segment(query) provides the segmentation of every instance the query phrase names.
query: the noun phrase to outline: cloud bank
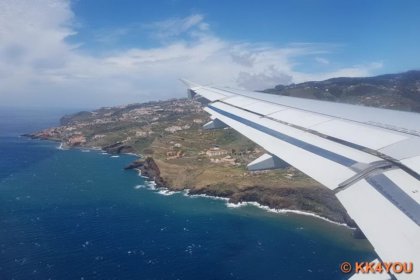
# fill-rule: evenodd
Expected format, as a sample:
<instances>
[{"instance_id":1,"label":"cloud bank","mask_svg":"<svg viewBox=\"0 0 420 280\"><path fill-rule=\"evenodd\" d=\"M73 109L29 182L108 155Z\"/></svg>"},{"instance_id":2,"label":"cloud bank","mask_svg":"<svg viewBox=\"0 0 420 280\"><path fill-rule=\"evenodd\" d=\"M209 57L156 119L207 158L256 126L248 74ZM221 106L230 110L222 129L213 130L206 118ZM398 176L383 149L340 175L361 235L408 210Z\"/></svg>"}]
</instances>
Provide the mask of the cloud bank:
<instances>
[{"instance_id":1,"label":"cloud bank","mask_svg":"<svg viewBox=\"0 0 420 280\"><path fill-rule=\"evenodd\" d=\"M260 43L236 42L221 38L213 33L210 26L201 14L194 14L184 18L171 18L161 22L145 23L141 26L159 41L158 46L150 48L138 47L121 50L110 50L105 54L94 54L83 51L80 44L69 43L68 38L77 33L77 15L74 14L68 1L52 0L2 0L0 4L0 104L10 106L35 106L92 107L130 103L184 96L185 90L178 79L183 77L205 84L216 84L253 90L272 87L278 84L296 83L311 80L319 80L337 76L366 76L383 66L379 63L369 63L365 65L354 65L329 71L314 73L307 73L296 70L297 60L307 57L326 65L331 63L325 57L329 51L328 45L306 43L281 46ZM128 31L124 28L121 37Z\"/></svg>"}]
</instances>

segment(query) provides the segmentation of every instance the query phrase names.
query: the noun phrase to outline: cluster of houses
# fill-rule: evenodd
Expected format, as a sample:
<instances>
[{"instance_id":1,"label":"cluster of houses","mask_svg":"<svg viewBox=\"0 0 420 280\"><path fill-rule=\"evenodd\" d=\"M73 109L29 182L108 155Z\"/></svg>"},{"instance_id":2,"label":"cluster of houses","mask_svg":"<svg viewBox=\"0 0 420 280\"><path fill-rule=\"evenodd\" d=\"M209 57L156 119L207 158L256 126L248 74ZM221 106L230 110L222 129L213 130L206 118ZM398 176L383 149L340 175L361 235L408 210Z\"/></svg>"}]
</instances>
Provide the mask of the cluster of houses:
<instances>
[{"instance_id":1,"label":"cluster of houses","mask_svg":"<svg viewBox=\"0 0 420 280\"><path fill-rule=\"evenodd\" d=\"M240 165L236 159L231 156L231 153L224 149L222 149L218 147L213 147L205 151L200 152L199 155L205 155L209 158L210 162L218 164L223 164L236 165L236 166ZM166 160L169 160L181 158L185 155L182 149L180 149L182 145L179 143L175 143L171 140L172 147L171 145L171 150L166 152Z\"/></svg>"},{"instance_id":2,"label":"cluster of houses","mask_svg":"<svg viewBox=\"0 0 420 280\"><path fill-rule=\"evenodd\" d=\"M177 113L202 112L201 105L197 101L181 99L179 100L172 100L158 103L154 102L147 104L133 107L130 111L132 105L104 108L91 112L89 118L80 119L76 118L70 123L64 126L44 130L37 135L42 138L50 138L65 139L67 145L74 146L84 144L87 140L81 131L83 128L123 121L145 121L151 124L156 123L163 117L168 114L175 112ZM148 125L134 131L136 137L148 137L155 133L152 129L150 125ZM172 133L190 128L189 124L183 125L175 125L167 127L165 131ZM104 137L103 133L92 136L93 141ZM202 119L195 119L193 123L203 123ZM123 113L118 114L118 110L123 110Z\"/></svg>"},{"instance_id":3,"label":"cluster of houses","mask_svg":"<svg viewBox=\"0 0 420 280\"><path fill-rule=\"evenodd\" d=\"M187 124L186 125L180 126L178 126L176 125L165 128L164 130L171 133L174 133L178 131L185 130L189 129L191 126Z\"/></svg>"},{"instance_id":4,"label":"cluster of houses","mask_svg":"<svg viewBox=\"0 0 420 280\"><path fill-rule=\"evenodd\" d=\"M136 138L146 138L154 134L159 133L159 128L155 127L153 123L166 115L174 112L179 113L192 113L190 112L202 113L201 103L191 100L172 100L161 103L152 103L134 107L130 110L129 106L122 106L119 108L124 113L116 113L115 108L105 108L92 112L94 118L76 119L68 125L49 129L42 131L44 138L50 138L65 139L65 143L69 146L76 146L85 144L89 140L99 140L107 136L102 133L94 134L91 139L87 139L82 132L83 128L91 126L121 121L144 121L149 123L130 131L130 134L125 134L127 138L124 142ZM230 151L216 146L203 151L198 154L205 157L212 163L219 164L240 165L238 158L237 160L238 155L234 150ZM205 122L204 118L197 117L189 121L192 123L178 123L167 127L163 129L165 132L172 133L179 131L190 129L194 124L201 124ZM185 157L185 153L182 148L180 143L171 142L171 147L166 153L166 159L169 160Z\"/></svg>"}]
</instances>

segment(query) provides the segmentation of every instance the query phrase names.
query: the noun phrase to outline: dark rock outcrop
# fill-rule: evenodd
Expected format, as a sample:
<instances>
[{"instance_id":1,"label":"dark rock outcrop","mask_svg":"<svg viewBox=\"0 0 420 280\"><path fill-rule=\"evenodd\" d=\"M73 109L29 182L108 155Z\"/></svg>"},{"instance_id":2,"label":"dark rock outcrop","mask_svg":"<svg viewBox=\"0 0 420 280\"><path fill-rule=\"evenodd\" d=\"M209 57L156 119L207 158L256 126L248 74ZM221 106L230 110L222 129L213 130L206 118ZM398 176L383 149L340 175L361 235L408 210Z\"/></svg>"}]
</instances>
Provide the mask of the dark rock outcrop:
<instances>
[{"instance_id":1,"label":"dark rock outcrop","mask_svg":"<svg viewBox=\"0 0 420 280\"><path fill-rule=\"evenodd\" d=\"M128 170L132 169L136 169L140 171L142 175L146 177L155 182L157 187L168 187L167 183L160 175L160 170L158 166L155 161L150 157L145 158L147 159L139 159L133 162L124 168L124 169Z\"/></svg>"},{"instance_id":2,"label":"dark rock outcrop","mask_svg":"<svg viewBox=\"0 0 420 280\"><path fill-rule=\"evenodd\" d=\"M129 145L126 145L121 142L119 142L103 147L101 149L108 153L113 154L130 153L134 153L135 151L133 147Z\"/></svg>"}]
</instances>

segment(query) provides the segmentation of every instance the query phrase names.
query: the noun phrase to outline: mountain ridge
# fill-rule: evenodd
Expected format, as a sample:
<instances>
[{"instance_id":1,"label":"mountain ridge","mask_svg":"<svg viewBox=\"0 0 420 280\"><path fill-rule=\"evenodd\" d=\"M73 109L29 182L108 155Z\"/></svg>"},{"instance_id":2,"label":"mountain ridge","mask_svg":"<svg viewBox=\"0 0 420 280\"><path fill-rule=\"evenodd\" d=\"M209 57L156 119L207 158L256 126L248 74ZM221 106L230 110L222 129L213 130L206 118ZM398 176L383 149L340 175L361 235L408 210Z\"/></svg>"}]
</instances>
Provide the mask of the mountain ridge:
<instances>
[{"instance_id":1,"label":"mountain ridge","mask_svg":"<svg viewBox=\"0 0 420 280\"><path fill-rule=\"evenodd\" d=\"M333 78L321 81L310 81L297 84L283 85L278 85L270 89L263 90L263 92L272 94L314 99L361 105L414 112L420 112L420 70L412 70L394 74L387 74L369 77L341 77Z\"/></svg>"}]
</instances>

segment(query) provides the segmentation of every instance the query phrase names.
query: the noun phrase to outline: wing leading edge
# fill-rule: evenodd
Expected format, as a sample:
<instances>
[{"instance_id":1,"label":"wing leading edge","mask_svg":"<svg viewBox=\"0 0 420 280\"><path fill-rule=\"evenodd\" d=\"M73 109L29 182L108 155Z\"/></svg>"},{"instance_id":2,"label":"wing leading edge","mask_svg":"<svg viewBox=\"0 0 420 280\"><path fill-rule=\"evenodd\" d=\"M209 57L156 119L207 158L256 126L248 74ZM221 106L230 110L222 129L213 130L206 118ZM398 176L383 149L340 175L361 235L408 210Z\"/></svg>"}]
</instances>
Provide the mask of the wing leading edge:
<instances>
[{"instance_id":1,"label":"wing leading edge","mask_svg":"<svg viewBox=\"0 0 420 280\"><path fill-rule=\"evenodd\" d=\"M229 126L261 146L269 153L287 162L332 190L373 246L382 262L413 262L415 267L420 261L420 114L297 98L199 85L185 80L188 87L189 96L199 95L211 101L204 109L216 120ZM413 274L394 274L397 279L420 279L420 269L414 269Z\"/></svg>"}]
</instances>

